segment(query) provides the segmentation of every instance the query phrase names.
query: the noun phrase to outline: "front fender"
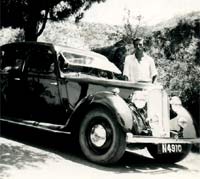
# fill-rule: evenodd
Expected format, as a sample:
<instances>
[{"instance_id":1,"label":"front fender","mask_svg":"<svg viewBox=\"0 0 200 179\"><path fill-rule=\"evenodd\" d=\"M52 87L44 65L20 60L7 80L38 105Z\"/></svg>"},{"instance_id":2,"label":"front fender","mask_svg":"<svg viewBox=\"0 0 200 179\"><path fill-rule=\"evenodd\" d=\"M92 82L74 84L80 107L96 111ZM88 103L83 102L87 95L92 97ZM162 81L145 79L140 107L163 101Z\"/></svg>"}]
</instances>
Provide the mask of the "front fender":
<instances>
[{"instance_id":1,"label":"front fender","mask_svg":"<svg viewBox=\"0 0 200 179\"><path fill-rule=\"evenodd\" d=\"M132 113L126 102L118 95L111 92L99 92L94 95L90 105L102 105L106 107L111 111L113 112L117 119L119 123L125 131L129 131L131 130L133 126L133 122Z\"/></svg>"},{"instance_id":2,"label":"front fender","mask_svg":"<svg viewBox=\"0 0 200 179\"><path fill-rule=\"evenodd\" d=\"M184 138L195 138L197 137L194 124L193 121L193 120L189 112L181 105L174 105L176 106L172 107L175 112L176 112L177 116L171 119L170 122L170 127L173 131L173 129L177 130L179 128L178 123L179 118L185 118L187 121L187 126L184 128L183 133Z\"/></svg>"},{"instance_id":3,"label":"front fender","mask_svg":"<svg viewBox=\"0 0 200 179\"><path fill-rule=\"evenodd\" d=\"M83 118L84 116L92 107L97 106L103 106L110 110L114 115L116 120L117 120L119 124L125 132L130 132L132 129L134 124L133 123L132 113L126 102L118 95L111 92L99 92L92 95L89 95L81 100L76 106L69 119L66 123L63 129L68 131L68 130L72 132L79 128L80 122Z\"/></svg>"}]
</instances>

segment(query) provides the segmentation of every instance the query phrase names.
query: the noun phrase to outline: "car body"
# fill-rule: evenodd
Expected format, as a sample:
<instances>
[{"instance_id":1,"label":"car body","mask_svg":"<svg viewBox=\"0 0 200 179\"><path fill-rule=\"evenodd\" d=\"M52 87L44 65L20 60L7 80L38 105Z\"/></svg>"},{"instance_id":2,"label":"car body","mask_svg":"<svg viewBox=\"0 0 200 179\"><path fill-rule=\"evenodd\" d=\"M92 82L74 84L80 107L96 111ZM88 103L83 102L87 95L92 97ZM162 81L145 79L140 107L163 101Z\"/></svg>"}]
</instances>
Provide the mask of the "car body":
<instances>
[{"instance_id":1,"label":"car body","mask_svg":"<svg viewBox=\"0 0 200 179\"><path fill-rule=\"evenodd\" d=\"M170 98L162 86L142 82L134 83L117 79L115 76L121 74L120 70L104 56L90 51L80 50L73 48L38 42L23 42L8 44L1 46L1 59L0 63L1 87L1 122L6 122L13 123L50 131L64 133L73 135L84 155L91 161L101 164L109 164L117 162L123 155L127 148L142 148L147 147L152 156L156 159L160 161L175 163L181 160L189 153L192 143L196 143L200 141L196 136L195 130L191 116L182 105L180 99L177 97Z\"/></svg>"}]
</instances>

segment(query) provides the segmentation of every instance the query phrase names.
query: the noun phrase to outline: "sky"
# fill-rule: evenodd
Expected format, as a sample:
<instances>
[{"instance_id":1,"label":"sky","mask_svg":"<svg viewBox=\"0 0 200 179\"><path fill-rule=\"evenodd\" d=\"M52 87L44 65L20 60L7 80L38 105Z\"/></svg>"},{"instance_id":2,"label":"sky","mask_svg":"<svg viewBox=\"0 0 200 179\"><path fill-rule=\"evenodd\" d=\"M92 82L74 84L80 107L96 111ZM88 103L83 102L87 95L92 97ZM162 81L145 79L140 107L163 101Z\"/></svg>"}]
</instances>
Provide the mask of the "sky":
<instances>
[{"instance_id":1,"label":"sky","mask_svg":"<svg viewBox=\"0 0 200 179\"><path fill-rule=\"evenodd\" d=\"M98 4L98 3L92 5L92 7L87 11L86 12L83 21L100 23L113 24L119 25L123 24L123 20L126 15L127 15L126 10L130 10L132 18L134 19L138 16L141 15L142 17L141 22L146 25L152 25L171 18L175 16L176 15L180 15L194 11L200 11L200 0L107 0L105 1L107 2Z\"/></svg>"}]
</instances>

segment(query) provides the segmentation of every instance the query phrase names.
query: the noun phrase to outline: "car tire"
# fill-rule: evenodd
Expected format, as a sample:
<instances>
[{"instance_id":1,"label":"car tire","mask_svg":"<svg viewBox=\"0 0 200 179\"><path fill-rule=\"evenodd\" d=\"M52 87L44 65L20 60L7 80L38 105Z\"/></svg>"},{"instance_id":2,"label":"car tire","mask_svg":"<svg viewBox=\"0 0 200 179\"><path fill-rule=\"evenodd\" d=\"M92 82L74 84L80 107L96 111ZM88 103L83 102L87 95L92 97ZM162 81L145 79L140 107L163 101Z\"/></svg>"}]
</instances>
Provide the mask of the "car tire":
<instances>
[{"instance_id":1,"label":"car tire","mask_svg":"<svg viewBox=\"0 0 200 179\"><path fill-rule=\"evenodd\" d=\"M103 165L116 163L123 155L125 151L126 147L126 137L125 133L117 121L113 116L112 113L105 108L102 108L98 107L100 108L95 108L88 112L85 116L80 126L79 135L79 143L82 151L85 156L91 161L99 164L103 164Z\"/></svg>"},{"instance_id":2,"label":"car tire","mask_svg":"<svg viewBox=\"0 0 200 179\"><path fill-rule=\"evenodd\" d=\"M180 153L175 153L159 154L157 151L157 145L153 144L152 144L147 147L147 148L152 157L158 162L163 163L173 164L178 162L182 160L188 155L191 150L191 144L184 144L183 151Z\"/></svg>"}]
</instances>

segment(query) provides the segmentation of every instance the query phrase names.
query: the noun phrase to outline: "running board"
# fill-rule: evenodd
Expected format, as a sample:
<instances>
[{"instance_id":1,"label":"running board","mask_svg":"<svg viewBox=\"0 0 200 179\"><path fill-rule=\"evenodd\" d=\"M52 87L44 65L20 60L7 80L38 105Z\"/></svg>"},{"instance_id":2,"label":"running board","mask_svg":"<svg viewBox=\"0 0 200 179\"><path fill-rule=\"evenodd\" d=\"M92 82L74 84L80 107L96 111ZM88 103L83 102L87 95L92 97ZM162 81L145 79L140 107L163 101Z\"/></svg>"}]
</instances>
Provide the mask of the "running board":
<instances>
[{"instance_id":1,"label":"running board","mask_svg":"<svg viewBox=\"0 0 200 179\"><path fill-rule=\"evenodd\" d=\"M132 135L131 133L127 133L126 137L126 141L128 144L141 143L143 144L146 143L158 144L165 143L171 143L175 144L173 143L186 144L191 144L200 143L200 138L177 138L179 139L171 138L162 138L147 136Z\"/></svg>"},{"instance_id":2,"label":"running board","mask_svg":"<svg viewBox=\"0 0 200 179\"><path fill-rule=\"evenodd\" d=\"M43 123L35 121L24 120L20 121L14 121L0 118L0 123L1 121L3 122L19 125L29 127L35 128L41 130L43 130L56 133L69 134L71 134L71 132L62 131L62 128L64 128L64 125L58 125L54 124L46 123L43 122Z\"/></svg>"}]
</instances>

